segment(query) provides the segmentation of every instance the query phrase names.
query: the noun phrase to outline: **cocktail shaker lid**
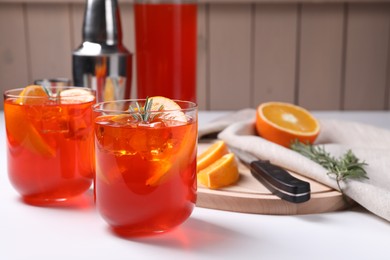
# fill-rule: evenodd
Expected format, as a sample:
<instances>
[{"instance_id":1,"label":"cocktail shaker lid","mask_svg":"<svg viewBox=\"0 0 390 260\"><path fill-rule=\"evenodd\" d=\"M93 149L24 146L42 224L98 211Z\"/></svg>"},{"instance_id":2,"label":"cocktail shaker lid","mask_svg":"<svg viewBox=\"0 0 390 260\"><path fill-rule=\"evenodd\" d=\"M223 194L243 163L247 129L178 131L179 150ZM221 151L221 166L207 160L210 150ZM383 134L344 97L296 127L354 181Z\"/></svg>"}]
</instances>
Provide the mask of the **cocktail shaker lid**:
<instances>
[{"instance_id":1,"label":"cocktail shaker lid","mask_svg":"<svg viewBox=\"0 0 390 260\"><path fill-rule=\"evenodd\" d=\"M108 45L114 45L121 44L122 40L122 30L121 26L119 9L117 0L87 0L86 5L84 16L83 29L83 41L93 42Z\"/></svg>"}]
</instances>

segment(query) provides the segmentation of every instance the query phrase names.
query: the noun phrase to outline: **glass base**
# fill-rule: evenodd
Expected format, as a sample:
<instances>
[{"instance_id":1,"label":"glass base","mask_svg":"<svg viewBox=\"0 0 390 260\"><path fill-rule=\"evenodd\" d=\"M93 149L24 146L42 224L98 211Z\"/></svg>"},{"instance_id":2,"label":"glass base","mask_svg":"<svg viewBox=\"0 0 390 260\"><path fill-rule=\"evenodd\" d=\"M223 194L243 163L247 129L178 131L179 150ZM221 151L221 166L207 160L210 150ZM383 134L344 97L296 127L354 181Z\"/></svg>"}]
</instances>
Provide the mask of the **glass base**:
<instances>
[{"instance_id":1,"label":"glass base","mask_svg":"<svg viewBox=\"0 0 390 260\"><path fill-rule=\"evenodd\" d=\"M161 228L157 227L157 228L150 227L146 228L132 227L110 227L111 230L115 235L126 238L135 238L153 236L160 234L165 233L175 228L176 227L166 228Z\"/></svg>"},{"instance_id":2,"label":"glass base","mask_svg":"<svg viewBox=\"0 0 390 260\"><path fill-rule=\"evenodd\" d=\"M41 195L37 196L24 196L21 198L24 203L34 206L51 207L49 206L56 207L73 207L82 208L89 207L94 204L93 193L92 191L87 191L87 192L69 197L63 198L48 198Z\"/></svg>"}]
</instances>

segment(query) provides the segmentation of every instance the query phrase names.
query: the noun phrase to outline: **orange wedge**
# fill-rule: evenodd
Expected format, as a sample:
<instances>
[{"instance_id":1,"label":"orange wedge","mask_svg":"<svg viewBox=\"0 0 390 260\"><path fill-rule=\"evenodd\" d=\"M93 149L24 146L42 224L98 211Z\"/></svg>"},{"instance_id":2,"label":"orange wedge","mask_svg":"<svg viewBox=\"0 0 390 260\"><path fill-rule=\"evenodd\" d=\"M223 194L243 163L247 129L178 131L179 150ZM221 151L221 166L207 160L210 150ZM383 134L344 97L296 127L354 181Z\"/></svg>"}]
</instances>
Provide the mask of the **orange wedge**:
<instances>
[{"instance_id":1,"label":"orange wedge","mask_svg":"<svg viewBox=\"0 0 390 260\"><path fill-rule=\"evenodd\" d=\"M231 185L238 181L239 175L237 163L235 157L233 153L229 153L224 155L218 159L210 165L202 170L198 172L197 177L198 182L207 187L211 189L216 189L227 186Z\"/></svg>"},{"instance_id":2,"label":"orange wedge","mask_svg":"<svg viewBox=\"0 0 390 260\"><path fill-rule=\"evenodd\" d=\"M47 93L45 91L42 86L36 85L30 85L26 87L25 87L19 95L20 97L16 99L15 103L20 104L42 104L47 101L49 97Z\"/></svg>"},{"instance_id":3,"label":"orange wedge","mask_svg":"<svg viewBox=\"0 0 390 260\"><path fill-rule=\"evenodd\" d=\"M228 153L228 149L226 145L223 141L217 141L210 146L203 152L201 154L197 156L197 172L198 172L210 165L218 159L224 155Z\"/></svg>"},{"instance_id":4,"label":"orange wedge","mask_svg":"<svg viewBox=\"0 0 390 260\"><path fill-rule=\"evenodd\" d=\"M262 137L273 142L286 147L290 147L291 143L296 139L304 143L313 143L317 137L320 131L320 125L316 118L308 111L301 107L292 104L280 102L267 102L269 103L264 103L258 106L256 116L256 124L255 124L257 133Z\"/></svg>"}]
</instances>

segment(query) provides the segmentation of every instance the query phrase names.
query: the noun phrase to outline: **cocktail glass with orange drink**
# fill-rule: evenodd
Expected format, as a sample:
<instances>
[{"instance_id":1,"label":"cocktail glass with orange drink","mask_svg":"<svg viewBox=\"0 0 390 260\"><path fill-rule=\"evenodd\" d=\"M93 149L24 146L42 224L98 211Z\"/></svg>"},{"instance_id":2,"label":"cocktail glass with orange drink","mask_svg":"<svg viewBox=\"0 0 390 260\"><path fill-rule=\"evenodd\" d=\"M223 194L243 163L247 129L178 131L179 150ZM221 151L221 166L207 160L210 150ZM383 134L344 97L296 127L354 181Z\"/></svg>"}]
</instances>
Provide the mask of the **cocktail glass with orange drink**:
<instances>
[{"instance_id":1,"label":"cocktail glass with orange drink","mask_svg":"<svg viewBox=\"0 0 390 260\"><path fill-rule=\"evenodd\" d=\"M37 85L32 85L22 89L16 89L5 91L4 96L4 111L7 141L8 175L13 186L21 195L24 201L30 204L40 205L55 204L62 202L81 194L90 188L94 175L94 150L92 105L95 101L94 91L86 88L68 87L44 87Z\"/></svg>"},{"instance_id":2,"label":"cocktail glass with orange drink","mask_svg":"<svg viewBox=\"0 0 390 260\"><path fill-rule=\"evenodd\" d=\"M185 221L190 216L196 201L196 160L197 138L197 107L195 103L183 101L175 101L162 97L152 97L148 99L105 102L94 105L94 111L96 115L95 126L96 175L95 184L96 205L100 214L108 223L114 232L122 236L138 236L155 234L169 230Z\"/></svg>"}]
</instances>

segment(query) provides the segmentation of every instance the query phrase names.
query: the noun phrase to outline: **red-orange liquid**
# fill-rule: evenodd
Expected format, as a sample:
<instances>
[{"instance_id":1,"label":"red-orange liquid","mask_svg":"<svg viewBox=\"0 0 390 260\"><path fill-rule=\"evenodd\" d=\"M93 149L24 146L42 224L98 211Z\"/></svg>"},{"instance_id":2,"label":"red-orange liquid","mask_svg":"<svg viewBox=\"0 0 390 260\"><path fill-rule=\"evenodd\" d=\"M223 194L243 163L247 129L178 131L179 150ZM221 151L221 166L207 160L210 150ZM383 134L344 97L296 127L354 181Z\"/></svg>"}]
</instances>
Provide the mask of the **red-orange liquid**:
<instances>
[{"instance_id":1,"label":"red-orange liquid","mask_svg":"<svg viewBox=\"0 0 390 260\"><path fill-rule=\"evenodd\" d=\"M144 235L168 230L186 220L192 212L196 199L196 142L197 126L194 121L183 125L169 126L162 122L158 122L153 126L139 125L130 123L116 122L112 121L112 116L97 117L95 128L96 162L96 179L95 183L96 203L98 209L103 218L109 223L117 233L128 236Z\"/></svg>"},{"instance_id":2,"label":"red-orange liquid","mask_svg":"<svg viewBox=\"0 0 390 260\"><path fill-rule=\"evenodd\" d=\"M59 104L54 101L48 101L44 104L18 105L11 99L6 99L4 105L4 111L6 124L7 142L8 173L11 183L27 203L36 204L48 204L60 202L81 194L91 186L94 174L94 165L93 122L91 106L95 101L81 104Z\"/></svg>"},{"instance_id":3,"label":"red-orange liquid","mask_svg":"<svg viewBox=\"0 0 390 260\"><path fill-rule=\"evenodd\" d=\"M135 3L136 46L137 66L137 90L138 98L145 98L148 96L163 96L174 99L185 100L196 102L196 53L197 43L196 26L197 4L143 4Z\"/></svg>"}]
</instances>

